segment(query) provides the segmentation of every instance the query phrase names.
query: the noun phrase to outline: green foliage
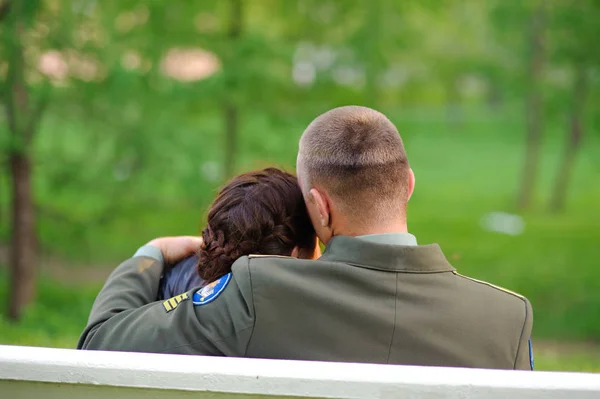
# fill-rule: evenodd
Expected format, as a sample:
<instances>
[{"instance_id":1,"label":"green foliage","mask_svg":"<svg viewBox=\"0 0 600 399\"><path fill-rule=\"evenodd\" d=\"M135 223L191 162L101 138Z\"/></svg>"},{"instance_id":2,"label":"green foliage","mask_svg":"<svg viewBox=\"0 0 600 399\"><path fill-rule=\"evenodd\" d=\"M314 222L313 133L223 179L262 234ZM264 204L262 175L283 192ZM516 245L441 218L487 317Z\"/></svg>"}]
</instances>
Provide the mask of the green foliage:
<instances>
[{"instance_id":1,"label":"green foliage","mask_svg":"<svg viewBox=\"0 0 600 399\"><path fill-rule=\"evenodd\" d=\"M596 50L597 44L597 39L600 34L600 26L595 22L600 16L600 3L596 0L564 1L555 1L551 2L551 24L552 28L554 57L559 61L565 62L572 64L598 65L600 62L600 52Z\"/></svg>"},{"instance_id":2,"label":"green foliage","mask_svg":"<svg viewBox=\"0 0 600 399\"><path fill-rule=\"evenodd\" d=\"M598 1L547 0L546 34L547 56L540 80L547 112L541 183L536 194L534 211L524 215L525 233L515 236L483 231L479 223L488 211L510 211L520 171L524 133L523 100L529 88L528 57L531 16L543 0L511 1L437 1L403 2L388 0L300 1L240 0L243 17L239 37L231 37L233 1L74 1L39 0L20 2L27 31L17 38L25 44L26 80L34 104L49 94L50 102L33 142L34 190L38 209L40 244L45 254L75 263L115 264L153 236L197 233L202 225L202 217L224 176L224 102L235 104L239 114L237 172L271 164L293 169L299 135L312 118L326 109L345 104L373 105L392 116L406 142L418 185L410 207L410 228L422 243L439 242L449 258L463 272L526 294L534 304L536 338L593 339L600 337L600 272L597 267L600 218L595 210L599 201L600 150L600 54L598 47L600 10ZM40 299L17 327L0 320L0 337L4 342L72 346L86 319L96 286L76 290L62 287L49 279L40 281ZM575 71L583 65L589 73L589 108L585 118L588 137L575 170L568 212L552 216L541 211L542 195L550 184L547 170L556 170L566 118L573 102L571 85ZM179 81L164 73L164 58L170 50L201 48L217 57L221 65L214 74L197 81ZM69 69L64 77L50 77L39 70L40 55L59 52ZM598 368L588 357L578 355L568 360L549 351L543 367ZM0 174L0 241L8 238L8 181ZM9 142L4 112L0 114L0 171ZM13 43L12 22L0 24L2 43ZM450 124L440 106L447 106L452 118L460 113L461 124ZM294 78L302 63L309 78L303 82ZM4 68L0 62L0 82L6 91ZM0 46L0 55L6 56L11 46Z\"/></svg>"}]
</instances>

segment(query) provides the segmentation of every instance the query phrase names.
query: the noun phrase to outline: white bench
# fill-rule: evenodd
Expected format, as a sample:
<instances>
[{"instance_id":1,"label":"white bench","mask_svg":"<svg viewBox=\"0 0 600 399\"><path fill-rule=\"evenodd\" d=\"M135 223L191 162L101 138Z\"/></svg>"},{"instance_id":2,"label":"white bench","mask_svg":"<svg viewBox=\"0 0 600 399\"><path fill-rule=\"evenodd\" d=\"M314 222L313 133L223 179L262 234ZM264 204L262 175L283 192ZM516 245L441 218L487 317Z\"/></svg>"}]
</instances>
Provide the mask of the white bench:
<instances>
[{"instance_id":1,"label":"white bench","mask_svg":"<svg viewBox=\"0 0 600 399\"><path fill-rule=\"evenodd\" d=\"M304 398L375 399L418 398L431 399L444 398L469 399L473 398L494 399L516 398L535 399L567 399L600 398L600 374L509 371L314 362L227 358L90 351L10 346L0 346L0 397L8 399L135 398L203 398L251 398L260 399L289 397Z\"/></svg>"}]
</instances>

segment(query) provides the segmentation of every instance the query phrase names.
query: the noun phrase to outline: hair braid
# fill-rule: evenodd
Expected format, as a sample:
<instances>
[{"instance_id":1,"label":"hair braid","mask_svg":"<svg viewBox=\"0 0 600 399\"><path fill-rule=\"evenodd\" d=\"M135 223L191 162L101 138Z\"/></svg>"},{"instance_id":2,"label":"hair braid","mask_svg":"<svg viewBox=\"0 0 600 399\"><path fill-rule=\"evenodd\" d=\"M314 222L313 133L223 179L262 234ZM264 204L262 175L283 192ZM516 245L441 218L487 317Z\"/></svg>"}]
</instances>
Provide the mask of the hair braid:
<instances>
[{"instance_id":1,"label":"hair braid","mask_svg":"<svg viewBox=\"0 0 600 399\"><path fill-rule=\"evenodd\" d=\"M315 234L308 216L301 191L294 176L274 168L267 169L238 176L222 189L209 210L207 227L202 231L203 245L198 252L198 263L197 270L200 277L208 283L217 279L231 271L231 267L238 258L248 254L290 255L296 246L308 252L314 251Z\"/></svg>"}]
</instances>

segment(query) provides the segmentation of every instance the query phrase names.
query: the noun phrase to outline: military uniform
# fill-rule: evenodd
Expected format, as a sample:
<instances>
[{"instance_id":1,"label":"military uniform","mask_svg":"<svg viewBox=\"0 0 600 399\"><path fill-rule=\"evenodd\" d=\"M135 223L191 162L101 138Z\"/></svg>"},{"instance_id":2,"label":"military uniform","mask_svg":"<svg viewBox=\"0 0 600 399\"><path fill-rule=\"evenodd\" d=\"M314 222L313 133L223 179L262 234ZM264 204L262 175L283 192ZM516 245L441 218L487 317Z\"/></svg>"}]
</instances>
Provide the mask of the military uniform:
<instances>
[{"instance_id":1,"label":"military uniform","mask_svg":"<svg viewBox=\"0 0 600 399\"><path fill-rule=\"evenodd\" d=\"M155 302L163 266L161 261L147 256L137 256L126 261L113 272L95 301L88 324L79 341L78 348L87 349L286 359L511 369L532 369L530 338L532 326L532 309L528 300L522 296L492 285L460 275L447 261L438 245L418 245L414 242L402 242L410 235L386 235L378 237L333 237L319 261L272 256L247 256L235 261L231 273L204 287L199 287L165 301Z\"/></svg>"}]
</instances>

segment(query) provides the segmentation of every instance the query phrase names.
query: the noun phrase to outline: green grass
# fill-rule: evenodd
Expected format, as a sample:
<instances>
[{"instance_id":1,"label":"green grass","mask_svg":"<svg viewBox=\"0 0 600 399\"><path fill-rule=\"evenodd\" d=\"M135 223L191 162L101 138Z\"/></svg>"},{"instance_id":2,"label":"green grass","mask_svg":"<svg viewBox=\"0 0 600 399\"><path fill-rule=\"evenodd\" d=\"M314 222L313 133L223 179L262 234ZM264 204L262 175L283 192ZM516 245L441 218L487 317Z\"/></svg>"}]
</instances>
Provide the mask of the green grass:
<instances>
[{"instance_id":1,"label":"green grass","mask_svg":"<svg viewBox=\"0 0 600 399\"><path fill-rule=\"evenodd\" d=\"M535 369L542 371L565 371L592 372L596 373L600 372L600 346L595 345L571 344L562 342L550 342L543 341L539 342L534 342L534 351Z\"/></svg>"},{"instance_id":2,"label":"green grass","mask_svg":"<svg viewBox=\"0 0 600 399\"><path fill-rule=\"evenodd\" d=\"M56 282L50 279L42 279L39 288L38 299L34 305L27 309L21 322L17 324L9 323L4 317L0 317L0 344L36 346L66 348L75 348L80 334L85 326L89 312L95 297L101 286L97 284L72 285ZM589 372L600 372L600 347L592 345L568 345L558 342L534 341L536 370L584 371ZM0 296L5 297L7 291L7 281L5 273L0 273Z\"/></svg>"},{"instance_id":3,"label":"green grass","mask_svg":"<svg viewBox=\"0 0 600 399\"><path fill-rule=\"evenodd\" d=\"M98 284L85 285L65 285L52 279L42 278L38 285L38 296L35 304L27 309L20 323L13 323L8 321L5 316L6 305L0 309L0 344L71 348L76 348L78 338L86 324L88 315L96 295L102 287ZM8 284L6 273L0 273L0 297L7 298Z\"/></svg>"}]
</instances>

